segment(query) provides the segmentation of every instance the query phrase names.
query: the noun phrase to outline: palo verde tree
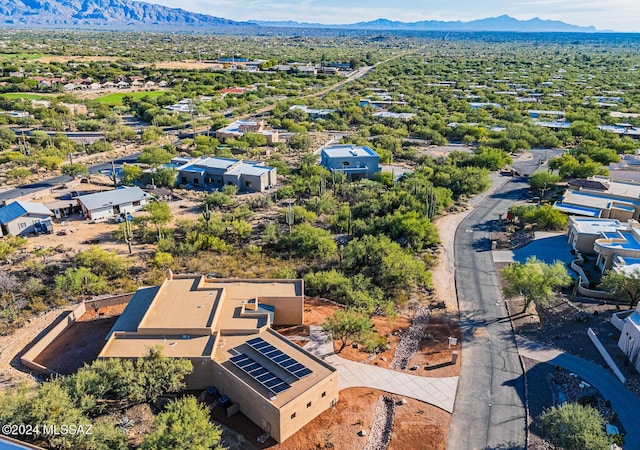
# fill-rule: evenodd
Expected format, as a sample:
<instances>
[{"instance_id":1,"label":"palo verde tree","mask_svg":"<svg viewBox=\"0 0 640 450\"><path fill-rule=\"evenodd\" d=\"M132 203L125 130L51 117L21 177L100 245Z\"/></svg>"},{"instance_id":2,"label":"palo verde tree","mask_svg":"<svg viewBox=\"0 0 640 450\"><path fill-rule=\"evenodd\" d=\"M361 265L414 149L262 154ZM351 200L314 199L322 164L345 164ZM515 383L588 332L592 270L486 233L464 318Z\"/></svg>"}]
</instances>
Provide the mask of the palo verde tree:
<instances>
[{"instance_id":1,"label":"palo verde tree","mask_svg":"<svg viewBox=\"0 0 640 450\"><path fill-rule=\"evenodd\" d=\"M340 347L337 351L338 354L348 345L365 342L371 338L373 325L369 316L361 312L354 309L347 309L345 310L337 310L332 317L327 318L322 326L324 331L332 334L333 339L341 341Z\"/></svg>"},{"instance_id":2,"label":"palo verde tree","mask_svg":"<svg viewBox=\"0 0 640 450\"><path fill-rule=\"evenodd\" d=\"M567 286L571 283L571 279L566 270L562 262L557 261L552 264L548 264L539 260L534 256L528 257L525 263L516 262L507 267L502 270L501 274L506 283L503 289L503 293L507 298L511 298L522 295L524 299L524 304L522 312L525 312L528 306L533 302L542 305L547 304L553 297L557 288Z\"/></svg>"},{"instance_id":3,"label":"palo verde tree","mask_svg":"<svg viewBox=\"0 0 640 450\"><path fill-rule=\"evenodd\" d=\"M627 301L630 308L634 308L640 299L640 270L637 269L630 272L619 272L611 270L604 275L601 280L600 289L607 291L613 295L615 299Z\"/></svg>"},{"instance_id":4,"label":"palo verde tree","mask_svg":"<svg viewBox=\"0 0 640 450\"><path fill-rule=\"evenodd\" d=\"M161 202L152 202L145 206L144 210L150 214L144 219L156 225L158 233L158 242L162 237L162 225L170 222L173 216L167 203Z\"/></svg>"}]
</instances>

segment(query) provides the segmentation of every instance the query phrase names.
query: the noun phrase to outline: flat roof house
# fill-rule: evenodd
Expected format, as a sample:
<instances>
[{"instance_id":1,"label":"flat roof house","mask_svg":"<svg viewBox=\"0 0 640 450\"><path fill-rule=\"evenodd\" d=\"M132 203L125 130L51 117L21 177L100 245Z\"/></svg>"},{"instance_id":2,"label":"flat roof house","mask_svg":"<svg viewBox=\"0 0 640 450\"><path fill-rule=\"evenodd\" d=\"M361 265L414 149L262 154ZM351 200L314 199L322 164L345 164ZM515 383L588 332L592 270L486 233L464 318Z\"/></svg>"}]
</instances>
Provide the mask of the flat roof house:
<instances>
[{"instance_id":1,"label":"flat roof house","mask_svg":"<svg viewBox=\"0 0 640 450\"><path fill-rule=\"evenodd\" d=\"M190 359L195 370L184 380L188 389L203 389L214 387L232 401L232 408L236 408L280 443L285 440L336 402L338 398L338 372L329 365L271 329L271 325L301 325L304 321L304 285L302 280L256 280L218 279L191 275L177 276L170 273L161 286L139 288L110 332L98 358L135 358L146 355L150 348L159 346L164 356Z\"/></svg>"},{"instance_id":2,"label":"flat roof house","mask_svg":"<svg viewBox=\"0 0 640 450\"><path fill-rule=\"evenodd\" d=\"M264 121L243 121L236 121L216 131L216 138L223 142L227 139L232 138L240 138L246 133L252 133L261 134L265 136L269 145L279 142L279 132L275 130L268 130L264 128Z\"/></svg>"},{"instance_id":3,"label":"flat roof house","mask_svg":"<svg viewBox=\"0 0 640 450\"><path fill-rule=\"evenodd\" d=\"M37 232L49 232L53 230L50 218L54 215L49 209L40 203L27 202L23 201L15 201L0 208L0 236L7 235L11 235L16 236L21 235L25 236L30 233Z\"/></svg>"},{"instance_id":4,"label":"flat roof house","mask_svg":"<svg viewBox=\"0 0 640 450\"><path fill-rule=\"evenodd\" d=\"M583 217L577 217L573 216L569 218L569 224L567 233L568 237L568 242L572 245L573 249L585 254L594 254L594 246L596 239L602 237L602 233L614 233L619 230L623 230L628 228L628 224L622 223L616 219L591 218Z\"/></svg>"},{"instance_id":5,"label":"flat roof house","mask_svg":"<svg viewBox=\"0 0 640 450\"><path fill-rule=\"evenodd\" d=\"M309 118L313 120L321 119L325 119L337 111L334 109L320 109L310 108L305 105L294 105L289 108L289 110L300 110L308 114Z\"/></svg>"},{"instance_id":6,"label":"flat roof house","mask_svg":"<svg viewBox=\"0 0 640 450\"><path fill-rule=\"evenodd\" d=\"M247 161L214 157L202 157L191 160L175 158L172 162L183 164L177 167L179 183L183 185L190 185L195 187L212 188L221 187L225 185L235 185L240 191L257 192L262 192L273 187L277 184L277 171L275 167L269 167L258 161Z\"/></svg>"},{"instance_id":7,"label":"flat roof house","mask_svg":"<svg viewBox=\"0 0 640 450\"><path fill-rule=\"evenodd\" d=\"M141 210L145 205L149 203L151 196L137 187L123 187L114 190L85 195L78 197L78 203L86 217L94 221L104 221L117 216Z\"/></svg>"},{"instance_id":8,"label":"flat roof house","mask_svg":"<svg viewBox=\"0 0 640 450\"><path fill-rule=\"evenodd\" d=\"M602 232L599 238L594 241L594 251L598 255L596 264L603 272L612 269L625 265L625 259L636 259L640 258L640 224L636 221L630 221L625 228L610 232Z\"/></svg>"},{"instance_id":9,"label":"flat roof house","mask_svg":"<svg viewBox=\"0 0 640 450\"><path fill-rule=\"evenodd\" d=\"M349 179L372 178L375 174L381 170L379 162L379 155L370 148L366 146L344 145L340 145L323 148L321 154L321 165L331 172L340 172L346 174Z\"/></svg>"},{"instance_id":10,"label":"flat roof house","mask_svg":"<svg viewBox=\"0 0 640 450\"><path fill-rule=\"evenodd\" d=\"M561 200L554 204L554 208L571 214L599 218L617 219L621 221L636 220L640 217L640 184L632 181L612 180L596 176L585 180L578 180L570 182L571 188L566 190Z\"/></svg>"}]
</instances>

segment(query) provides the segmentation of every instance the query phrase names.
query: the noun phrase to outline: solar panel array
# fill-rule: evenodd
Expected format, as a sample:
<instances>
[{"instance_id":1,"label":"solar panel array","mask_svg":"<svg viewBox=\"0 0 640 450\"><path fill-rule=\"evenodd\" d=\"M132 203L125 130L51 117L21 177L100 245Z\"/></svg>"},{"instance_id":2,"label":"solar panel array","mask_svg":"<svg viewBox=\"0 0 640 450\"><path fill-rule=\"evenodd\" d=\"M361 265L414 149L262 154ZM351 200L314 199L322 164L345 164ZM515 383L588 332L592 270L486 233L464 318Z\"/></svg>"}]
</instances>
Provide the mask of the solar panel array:
<instances>
[{"instance_id":1,"label":"solar panel array","mask_svg":"<svg viewBox=\"0 0 640 450\"><path fill-rule=\"evenodd\" d=\"M275 394L282 392L290 388L290 385L272 373L267 369L247 355L241 353L230 358L230 361L253 378L259 382L269 390Z\"/></svg>"},{"instance_id":2,"label":"solar panel array","mask_svg":"<svg viewBox=\"0 0 640 450\"><path fill-rule=\"evenodd\" d=\"M261 338L257 337L247 341L247 344L262 355L297 378L300 379L312 373L312 371L278 349Z\"/></svg>"}]
</instances>

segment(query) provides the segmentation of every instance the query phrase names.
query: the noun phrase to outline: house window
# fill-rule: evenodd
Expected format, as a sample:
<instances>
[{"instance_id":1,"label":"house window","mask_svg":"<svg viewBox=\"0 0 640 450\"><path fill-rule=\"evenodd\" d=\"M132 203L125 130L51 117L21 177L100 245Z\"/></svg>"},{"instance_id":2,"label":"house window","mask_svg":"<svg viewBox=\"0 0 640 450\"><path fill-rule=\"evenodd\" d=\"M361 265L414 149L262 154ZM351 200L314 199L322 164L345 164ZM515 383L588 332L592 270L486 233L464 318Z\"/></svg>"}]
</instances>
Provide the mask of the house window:
<instances>
[{"instance_id":1,"label":"house window","mask_svg":"<svg viewBox=\"0 0 640 450\"><path fill-rule=\"evenodd\" d=\"M181 182L184 184L188 183L187 182L187 178L183 176L182 178L181 176Z\"/></svg>"},{"instance_id":2,"label":"house window","mask_svg":"<svg viewBox=\"0 0 640 450\"><path fill-rule=\"evenodd\" d=\"M344 166L348 166L351 164L347 161L345 161L341 164Z\"/></svg>"},{"instance_id":3,"label":"house window","mask_svg":"<svg viewBox=\"0 0 640 450\"><path fill-rule=\"evenodd\" d=\"M308 408L310 408L312 404L312 402L308 402L306 406Z\"/></svg>"},{"instance_id":4,"label":"house window","mask_svg":"<svg viewBox=\"0 0 640 450\"><path fill-rule=\"evenodd\" d=\"M252 187L252 182L250 181L246 181L245 183L245 187Z\"/></svg>"},{"instance_id":5,"label":"house window","mask_svg":"<svg viewBox=\"0 0 640 450\"><path fill-rule=\"evenodd\" d=\"M26 228L26 223L22 222L18 224L18 229L22 229Z\"/></svg>"},{"instance_id":6,"label":"house window","mask_svg":"<svg viewBox=\"0 0 640 450\"><path fill-rule=\"evenodd\" d=\"M193 180L193 184L196 186L200 185L199 184L199 180L198 178L194 178Z\"/></svg>"},{"instance_id":7,"label":"house window","mask_svg":"<svg viewBox=\"0 0 640 450\"><path fill-rule=\"evenodd\" d=\"M140 206L141 204L141 202L139 201L134 201L133 204L134 207Z\"/></svg>"},{"instance_id":8,"label":"house window","mask_svg":"<svg viewBox=\"0 0 640 450\"><path fill-rule=\"evenodd\" d=\"M324 392L322 392L321 396L323 399L326 395L326 391Z\"/></svg>"},{"instance_id":9,"label":"house window","mask_svg":"<svg viewBox=\"0 0 640 450\"><path fill-rule=\"evenodd\" d=\"M291 414L291 420L292 420L296 417L296 413L295 412Z\"/></svg>"}]
</instances>

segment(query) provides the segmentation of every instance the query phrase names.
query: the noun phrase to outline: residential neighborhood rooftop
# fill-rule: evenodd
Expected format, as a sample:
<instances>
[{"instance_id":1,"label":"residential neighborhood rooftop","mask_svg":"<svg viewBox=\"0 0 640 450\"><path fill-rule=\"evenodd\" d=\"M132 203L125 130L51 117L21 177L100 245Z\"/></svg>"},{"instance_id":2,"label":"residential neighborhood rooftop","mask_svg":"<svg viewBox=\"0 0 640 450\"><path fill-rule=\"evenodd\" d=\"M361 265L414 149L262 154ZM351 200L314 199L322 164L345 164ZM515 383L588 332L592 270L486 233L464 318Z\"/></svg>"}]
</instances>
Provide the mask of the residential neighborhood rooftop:
<instances>
[{"instance_id":1,"label":"residential neighborhood rooftop","mask_svg":"<svg viewBox=\"0 0 640 450\"><path fill-rule=\"evenodd\" d=\"M35 214L39 215L52 216L53 214L50 210L41 203L37 203L21 201L15 201L0 208L0 223L5 224L26 214Z\"/></svg>"},{"instance_id":2,"label":"residential neighborhood rooftop","mask_svg":"<svg viewBox=\"0 0 640 450\"><path fill-rule=\"evenodd\" d=\"M321 151L329 157L335 157L342 158L346 157L369 156L378 156L372 149L367 146L345 145L336 145L338 146L325 147Z\"/></svg>"},{"instance_id":3,"label":"residential neighborhood rooftop","mask_svg":"<svg viewBox=\"0 0 640 450\"><path fill-rule=\"evenodd\" d=\"M149 198L151 196L138 187L121 187L117 189L85 195L78 197L78 201L82 202L86 208L90 210L99 208L113 204L138 201L139 199Z\"/></svg>"},{"instance_id":4,"label":"residential neighborhood rooftop","mask_svg":"<svg viewBox=\"0 0 640 450\"><path fill-rule=\"evenodd\" d=\"M602 232L615 232L615 231L628 228L626 224L622 224L619 220L615 219L594 218L574 217L570 217L571 225L574 226L579 233L586 234L598 235Z\"/></svg>"}]
</instances>

